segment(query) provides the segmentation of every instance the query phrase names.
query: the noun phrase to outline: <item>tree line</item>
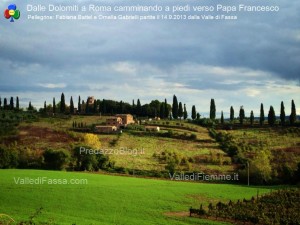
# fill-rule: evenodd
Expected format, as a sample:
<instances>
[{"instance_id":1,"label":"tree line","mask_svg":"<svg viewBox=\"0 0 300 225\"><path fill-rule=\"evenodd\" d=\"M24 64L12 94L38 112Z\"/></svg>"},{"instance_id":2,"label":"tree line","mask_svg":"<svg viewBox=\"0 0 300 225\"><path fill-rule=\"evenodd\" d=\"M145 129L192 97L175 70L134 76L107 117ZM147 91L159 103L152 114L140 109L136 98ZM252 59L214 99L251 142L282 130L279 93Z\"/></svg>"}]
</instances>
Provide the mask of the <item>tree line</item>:
<instances>
[{"instance_id":1,"label":"tree line","mask_svg":"<svg viewBox=\"0 0 300 225\"><path fill-rule=\"evenodd\" d=\"M44 107L38 110L43 113L50 113L57 114L55 113L70 114L98 114L100 113L104 115L123 114L132 114L138 117L159 117L162 119L181 119L186 120L189 116L186 108L186 104L178 101L176 95L173 95L173 100L172 105L167 103L167 99L161 102L158 100L153 100L149 103L142 105L140 99L138 98L136 104L134 99L131 104L121 101L117 101L105 99L95 99L91 104L88 97L85 102L79 95L78 98L78 103L75 105L73 97L70 98L69 104L67 104L64 93L62 93L60 100L57 104L55 99L53 97L52 104L47 104L46 100L44 103ZM287 117L283 101L281 102L280 113L280 124L282 125L288 124L294 125L297 119L296 107L293 99L291 105L291 114ZM270 106L268 114L266 117L263 102L260 106L259 124L263 126L267 117L268 125L272 126L276 124L277 118L275 112L274 107ZM2 104L2 99L0 96L0 109L5 110L20 110L19 101L19 96L15 100L16 104L14 104L14 98L10 97L10 101L5 97ZM209 120L216 121L216 107L215 100L211 98L210 105ZM238 118L240 125L244 124L246 117L244 108L242 105L239 110ZM201 115L197 111L194 104L191 111L191 120L201 120ZM236 119L234 109L231 105L230 110L230 114L229 121L232 122ZM253 110L251 110L249 117L250 124L253 125L255 121ZM219 120L222 125L225 121L223 111L221 111L221 116ZM27 110L36 110L30 101Z\"/></svg>"},{"instance_id":2,"label":"tree line","mask_svg":"<svg viewBox=\"0 0 300 225\"><path fill-rule=\"evenodd\" d=\"M2 104L2 99L0 96L0 109L7 110L18 110L20 109L19 104L19 98L17 95L16 100L16 105L14 102L14 98L12 97L10 97L9 103L7 98L5 98L3 99L3 103Z\"/></svg>"}]
</instances>

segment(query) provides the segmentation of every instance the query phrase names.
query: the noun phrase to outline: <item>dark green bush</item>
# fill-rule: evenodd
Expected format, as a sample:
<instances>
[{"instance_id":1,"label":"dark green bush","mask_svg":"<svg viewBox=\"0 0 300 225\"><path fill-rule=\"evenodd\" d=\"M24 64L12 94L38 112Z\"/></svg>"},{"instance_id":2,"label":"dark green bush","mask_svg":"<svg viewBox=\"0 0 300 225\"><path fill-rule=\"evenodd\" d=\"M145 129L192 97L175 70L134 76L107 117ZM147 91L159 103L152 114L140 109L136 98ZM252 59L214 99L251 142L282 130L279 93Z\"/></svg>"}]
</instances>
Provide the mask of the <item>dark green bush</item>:
<instances>
[{"instance_id":1,"label":"dark green bush","mask_svg":"<svg viewBox=\"0 0 300 225\"><path fill-rule=\"evenodd\" d=\"M69 162L70 158L70 153L65 150L56 150L48 149L43 153L44 161L44 167L45 169L54 170L61 170L65 169Z\"/></svg>"}]
</instances>

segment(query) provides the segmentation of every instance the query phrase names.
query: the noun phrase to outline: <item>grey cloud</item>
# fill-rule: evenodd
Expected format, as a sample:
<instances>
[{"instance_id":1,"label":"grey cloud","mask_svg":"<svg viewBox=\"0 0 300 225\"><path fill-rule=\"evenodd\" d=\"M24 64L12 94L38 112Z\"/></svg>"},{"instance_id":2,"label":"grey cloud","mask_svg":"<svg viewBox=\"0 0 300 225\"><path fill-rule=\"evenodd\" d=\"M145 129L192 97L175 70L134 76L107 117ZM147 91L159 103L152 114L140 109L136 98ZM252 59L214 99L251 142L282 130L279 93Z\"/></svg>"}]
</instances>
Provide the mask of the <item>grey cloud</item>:
<instances>
[{"instance_id":1,"label":"grey cloud","mask_svg":"<svg viewBox=\"0 0 300 225\"><path fill-rule=\"evenodd\" d=\"M241 91L248 87L264 88L265 78L248 77L243 73L239 71L223 76L198 69L190 70L186 67L179 71L181 65L190 64L191 69L195 65L204 65L209 67L232 68L245 68L252 71L258 70L267 74L269 79L285 79L289 81L299 80L300 74L300 40L295 38L295 33L300 32L300 2L288 2L284 0L277 0L276 4L280 5L282 9L278 14L266 13L239 13L239 21L221 21L217 22L205 21L154 21L150 22L114 21L91 22L87 21L56 21L46 22L28 21L22 18L13 25L3 22L0 35L0 92L58 92L65 91L70 93L84 91L88 93L98 92L107 96L118 96L122 98L125 94L117 94L114 86L128 84L127 92L133 95L132 89L136 89L136 95L146 96L148 90L154 89L156 85L165 85L159 91L169 93L199 90L231 91L236 90ZM119 62L128 62L138 67L135 74L123 74L114 70L108 65L115 65ZM82 4L93 2L97 4L133 4L142 2L138 1L76 1ZM66 88L47 88L36 85L40 83L66 83ZM26 16L25 7L26 3L17 0L18 7L23 10L22 17ZM215 1L197 1L190 1L190 4L216 4ZM175 4L174 1L158 1L152 0L151 4ZM255 4L270 4L270 1L255 1ZM184 88L173 87L173 83L182 83ZM227 4L237 4L236 0L227 0ZM160 93L151 93L151 97L160 96ZM237 83L229 83L228 79L235 79ZM240 0L241 3L250 4L249 1ZM31 4L41 2L33 0ZM1 7L7 4L2 2Z\"/></svg>"}]
</instances>

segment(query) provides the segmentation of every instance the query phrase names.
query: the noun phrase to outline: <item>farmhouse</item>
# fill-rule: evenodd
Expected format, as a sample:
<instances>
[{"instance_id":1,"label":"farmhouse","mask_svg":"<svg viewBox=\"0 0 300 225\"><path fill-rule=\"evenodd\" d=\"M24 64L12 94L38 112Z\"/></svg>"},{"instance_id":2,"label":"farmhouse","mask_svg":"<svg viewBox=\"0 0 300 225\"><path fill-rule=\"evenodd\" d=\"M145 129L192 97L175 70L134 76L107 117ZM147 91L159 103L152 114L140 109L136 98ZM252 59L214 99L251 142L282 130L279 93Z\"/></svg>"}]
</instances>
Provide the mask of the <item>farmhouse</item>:
<instances>
[{"instance_id":1,"label":"farmhouse","mask_svg":"<svg viewBox=\"0 0 300 225\"><path fill-rule=\"evenodd\" d=\"M133 121L133 116L129 114L117 114L116 116L112 117L106 119L106 125L100 126L96 126L95 128L95 132L100 133L112 133L125 127L129 124L135 123L134 119Z\"/></svg>"},{"instance_id":2,"label":"farmhouse","mask_svg":"<svg viewBox=\"0 0 300 225\"><path fill-rule=\"evenodd\" d=\"M118 130L116 126L96 126L95 128L95 132L98 133L112 133L117 131Z\"/></svg>"},{"instance_id":3,"label":"farmhouse","mask_svg":"<svg viewBox=\"0 0 300 225\"><path fill-rule=\"evenodd\" d=\"M87 100L87 104L89 105L93 105L95 101L95 100L94 96L89 96Z\"/></svg>"},{"instance_id":4,"label":"farmhouse","mask_svg":"<svg viewBox=\"0 0 300 225\"><path fill-rule=\"evenodd\" d=\"M106 125L109 126L115 126L119 129L123 124L123 121L121 117L112 117L107 119L106 120Z\"/></svg>"},{"instance_id":5,"label":"farmhouse","mask_svg":"<svg viewBox=\"0 0 300 225\"><path fill-rule=\"evenodd\" d=\"M132 115L130 114L117 114L116 117L118 117L122 118L122 122L125 127L126 125L135 123L135 122Z\"/></svg>"}]
</instances>

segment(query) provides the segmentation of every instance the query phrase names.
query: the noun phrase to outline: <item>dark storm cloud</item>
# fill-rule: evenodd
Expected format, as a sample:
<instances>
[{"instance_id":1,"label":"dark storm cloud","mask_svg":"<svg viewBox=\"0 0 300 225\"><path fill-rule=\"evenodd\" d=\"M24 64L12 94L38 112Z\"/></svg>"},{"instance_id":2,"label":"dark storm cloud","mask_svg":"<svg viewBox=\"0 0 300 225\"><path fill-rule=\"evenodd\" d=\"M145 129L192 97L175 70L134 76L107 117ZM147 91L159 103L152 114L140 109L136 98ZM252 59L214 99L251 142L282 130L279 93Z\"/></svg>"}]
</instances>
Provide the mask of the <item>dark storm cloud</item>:
<instances>
[{"instance_id":1,"label":"dark storm cloud","mask_svg":"<svg viewBox=\"0 0 300 225\"><path fill-rule=\"evenodd\" d=\"M264 4L278 4L281 8L280 13L239 13L239 21L154 21L146 22L118 21L53 21L43 22L26 20L27 13L25 9L27 4L22 1L15 1L22 13L22 18L13 25L2 20L3 27L0 36L0 70L1 92L10 92L14 91L25 92L35 92L74 91L81 90L110 92L108 86L123 84L134 85L130 89L146 86L150 89L158 83L163 83L165 88L170 87L172 83L181 83L185 89L208 90L240 90L253 86L261 88L266 84L259 82L274 76L288 80L299 80L300 74L300 14L300 2L280 0L273 2L261 0L251 1L251 5ZM209 71L215 67L226 68L245 68L251 71L257 71L260 76L268 75L264 77L248 77L238 69L221 76ZM154 1L150 4L218 4L214 1L190 1L182 3L182 1ZM92 1L96 4L130 4L141 3L141 1ZM121 67L118 71L114 71L116 66L120 66L117 62L129 62L135 69ZM56 88L49 88L38 84L65 84L65 86ZM250 4L249 1L229 1L225 4ZM187 64L180 73L176 72L178 66ZM77 1L81 4L91 3L91 1ZM40 4L40 1L31 1L30 4ZM6 7L6 3L1 2L1 8ZM205 65L210 68L197 67L197 65ZM53 3L44 0L42 4ZM139 90L139 94L143 95L143 90ZM191 72L188 68L195 69ZM227 80L236 80L232 82Z\"/></svg>"}]
</instances>

